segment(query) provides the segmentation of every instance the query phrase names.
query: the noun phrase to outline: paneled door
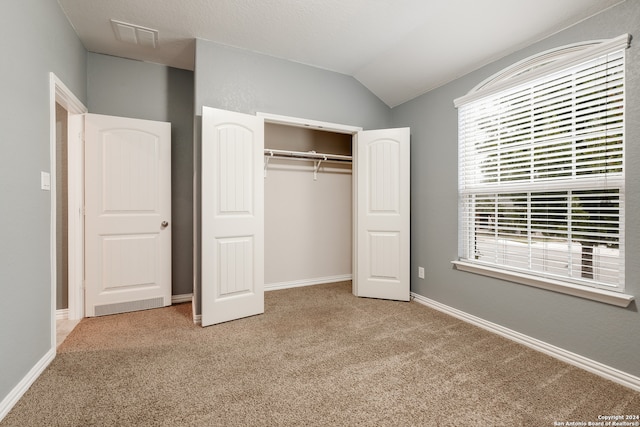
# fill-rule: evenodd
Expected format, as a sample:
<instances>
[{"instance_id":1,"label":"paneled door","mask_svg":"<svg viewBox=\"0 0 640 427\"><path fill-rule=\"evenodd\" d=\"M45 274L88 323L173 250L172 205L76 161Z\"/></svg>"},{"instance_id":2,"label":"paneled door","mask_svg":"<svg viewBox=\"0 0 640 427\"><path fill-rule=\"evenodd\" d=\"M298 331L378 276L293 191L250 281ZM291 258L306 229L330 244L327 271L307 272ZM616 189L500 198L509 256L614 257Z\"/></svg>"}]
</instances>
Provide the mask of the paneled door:
<instances>
[{"instance_id":1,"label":"paneled door","mask_svg":"<svg viewBox=\"0 0 640 427\"><path fill-rule=\"evenodd\" d=\"M85 121L85 303L87 316L97 316L171 305L171 156L170 123L90 114L86 114Z\"/></svg>"},{"instance_id":2,"label":"paneled door","mask_svg":"<svg viewBox=\"0 0 640 427\"><path fill-rule=\"evenodd\" d=\"M202 203L202 325L206 326L263 313L264 309L264 185L262 172L264 149L264 122L260 117L211 108L203 106L202 123L202 171L201 175Z\"/></svg>"},{"instance_id":3,"label":"paneled door","mask_svg":"<svg viewBox=\"0 0 640 427\"><path fill-rule=\"evenodd\" d=\"M354 164L355 222L355 253L353 292L355 296L407 301L410 297L410 128L399 128L358 132L354 148L355 159Z\"/></svg>"}]
</instances>

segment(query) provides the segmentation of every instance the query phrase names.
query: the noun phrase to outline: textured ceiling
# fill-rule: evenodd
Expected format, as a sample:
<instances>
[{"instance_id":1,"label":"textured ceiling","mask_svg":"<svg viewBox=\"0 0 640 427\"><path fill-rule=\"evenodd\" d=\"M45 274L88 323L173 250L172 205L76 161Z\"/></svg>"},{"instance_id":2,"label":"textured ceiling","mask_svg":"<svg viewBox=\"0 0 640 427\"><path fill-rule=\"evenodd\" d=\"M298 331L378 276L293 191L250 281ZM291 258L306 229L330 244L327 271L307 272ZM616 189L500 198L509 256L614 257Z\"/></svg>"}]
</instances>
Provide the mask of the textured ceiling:
<instances>
[{"instance_id":1,"label":"textured ceiling","mask_svg":"<svg viewBox=\"0 0 640 427\"><path fill-rule=\"evenodd\" d=\"M88 51L163 64L178 68L194 69L194 38L200 38L353 76L391 107L398 105L497 59L580 21L624 0L267 0L57 0ZM159 47L152 49L118 41L113 34L110 18L159 30Z\"/></svg>"}]
</instances>

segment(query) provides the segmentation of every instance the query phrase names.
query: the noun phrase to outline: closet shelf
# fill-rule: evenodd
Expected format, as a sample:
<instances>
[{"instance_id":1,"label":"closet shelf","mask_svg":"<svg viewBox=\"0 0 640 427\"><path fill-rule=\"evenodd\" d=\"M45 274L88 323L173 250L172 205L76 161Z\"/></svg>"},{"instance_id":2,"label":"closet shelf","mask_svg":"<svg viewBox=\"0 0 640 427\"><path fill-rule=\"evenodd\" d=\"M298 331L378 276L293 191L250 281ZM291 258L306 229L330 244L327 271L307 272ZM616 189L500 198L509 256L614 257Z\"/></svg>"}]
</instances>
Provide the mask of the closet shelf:
<instances>
[{"instance_id":1,"label":"closet shelf","mask_svg":"<svg viewBox=\"0 0 640 427\"><path fill-rule=\"evenodd\" d=\"M281 158L305 160L316 160L338 162L352 162L352 156L331 154L319 153L313 151L307 152L272 149L264 149L265 156L276 158Z\"/></svg>"},{"instance_id":2,"label":"closet shelf","mask_svg":"<svg viewBox=\"0 0 640 427\"><path fill-rule=\"evenodd\" d=\"M313 151L305 152L284 150L272 149L264 149L265 160L264 167L264 176L266 179L268 165L271 158L294 160L304 160L308 161L310 160L314 162L314 180L317 180L317 173L322 162L348 163L352 163L352 156L332 154L320 153Z\"/></svg>"}]
</instances>

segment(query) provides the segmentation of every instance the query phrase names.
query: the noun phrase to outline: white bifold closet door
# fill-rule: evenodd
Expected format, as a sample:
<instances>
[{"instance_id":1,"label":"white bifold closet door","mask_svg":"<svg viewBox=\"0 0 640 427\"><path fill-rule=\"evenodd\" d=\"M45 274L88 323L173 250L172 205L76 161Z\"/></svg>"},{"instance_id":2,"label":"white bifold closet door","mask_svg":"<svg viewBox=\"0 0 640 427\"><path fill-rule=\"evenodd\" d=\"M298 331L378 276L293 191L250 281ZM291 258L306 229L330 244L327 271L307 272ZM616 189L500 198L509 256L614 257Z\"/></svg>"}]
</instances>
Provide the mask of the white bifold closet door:
<instances>
[{"instance_id":1,"label":"white bifold closet door","mask_svg":"<svg viewBox=\"0 0 640 427\"><path fill-rule=\"evenodd\" d=\"M203 107L202 122L202 257L202 325L206 326L263 313L264 309L264 184L262 171L264 150L264 122L260 117L207 107Z\"/></svg>"},{"instance_id":2,"label":"white bifold closet door","mask_svg":"<svg viewBox=\"0 0 640 427\"><path fill-rule=\"evenodd\" d=\"M262 117L203 107L202 122L202 230L201 234L202 242L202 325L206 326L264 313L264 121ZM409 301L410 296L409 267L409 214L409 168L409 128L358 132L354 137L354 239L355 256L353 291L356 296Z\"/></svg>"},{"instance_id":3,"label":"white bifold closet door","mask_svg":"<svg viewBox=\"0 0 640 427\"><path fill-rule=\"evenodd\" d=\"M410 128L399 128L358 132L354 150L355 154L354 177L355 209L356 215L354 227L355 239L354 245L356 252L354 267L353 292L355 296L407 301L410 297Z\"/></svg>"}]
</instances>

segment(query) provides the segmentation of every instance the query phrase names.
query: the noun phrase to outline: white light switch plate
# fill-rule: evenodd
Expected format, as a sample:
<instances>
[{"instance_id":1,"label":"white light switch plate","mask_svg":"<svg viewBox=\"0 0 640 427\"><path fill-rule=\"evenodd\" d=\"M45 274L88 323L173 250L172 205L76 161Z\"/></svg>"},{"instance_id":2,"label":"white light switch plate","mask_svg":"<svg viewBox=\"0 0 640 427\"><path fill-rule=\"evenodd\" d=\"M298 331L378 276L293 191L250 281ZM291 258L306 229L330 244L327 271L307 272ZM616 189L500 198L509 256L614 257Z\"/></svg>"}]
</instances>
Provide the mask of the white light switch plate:
<instances>
[{"instance_id":1,"label":"white light switch plate","mask_svg":"<svg viewBox=\"0 0 640 427\"><path fill-rule=\"evenodd\" d=\"M41 172L41 189L44 190L48 190L48 192L51 188L51 186L50 173L42 171Z\"/></svg>"},{"instance_id":2,"label":"white light switch plate","mask_svg":"<svg viewBox=\"0 0 640 427\"><path fill-rule=\"evenodd\" d=\"M425 275L425 272L423 267L418 267L418 276L420 279L424 279Z\"/></svg>"}]
</instances>

